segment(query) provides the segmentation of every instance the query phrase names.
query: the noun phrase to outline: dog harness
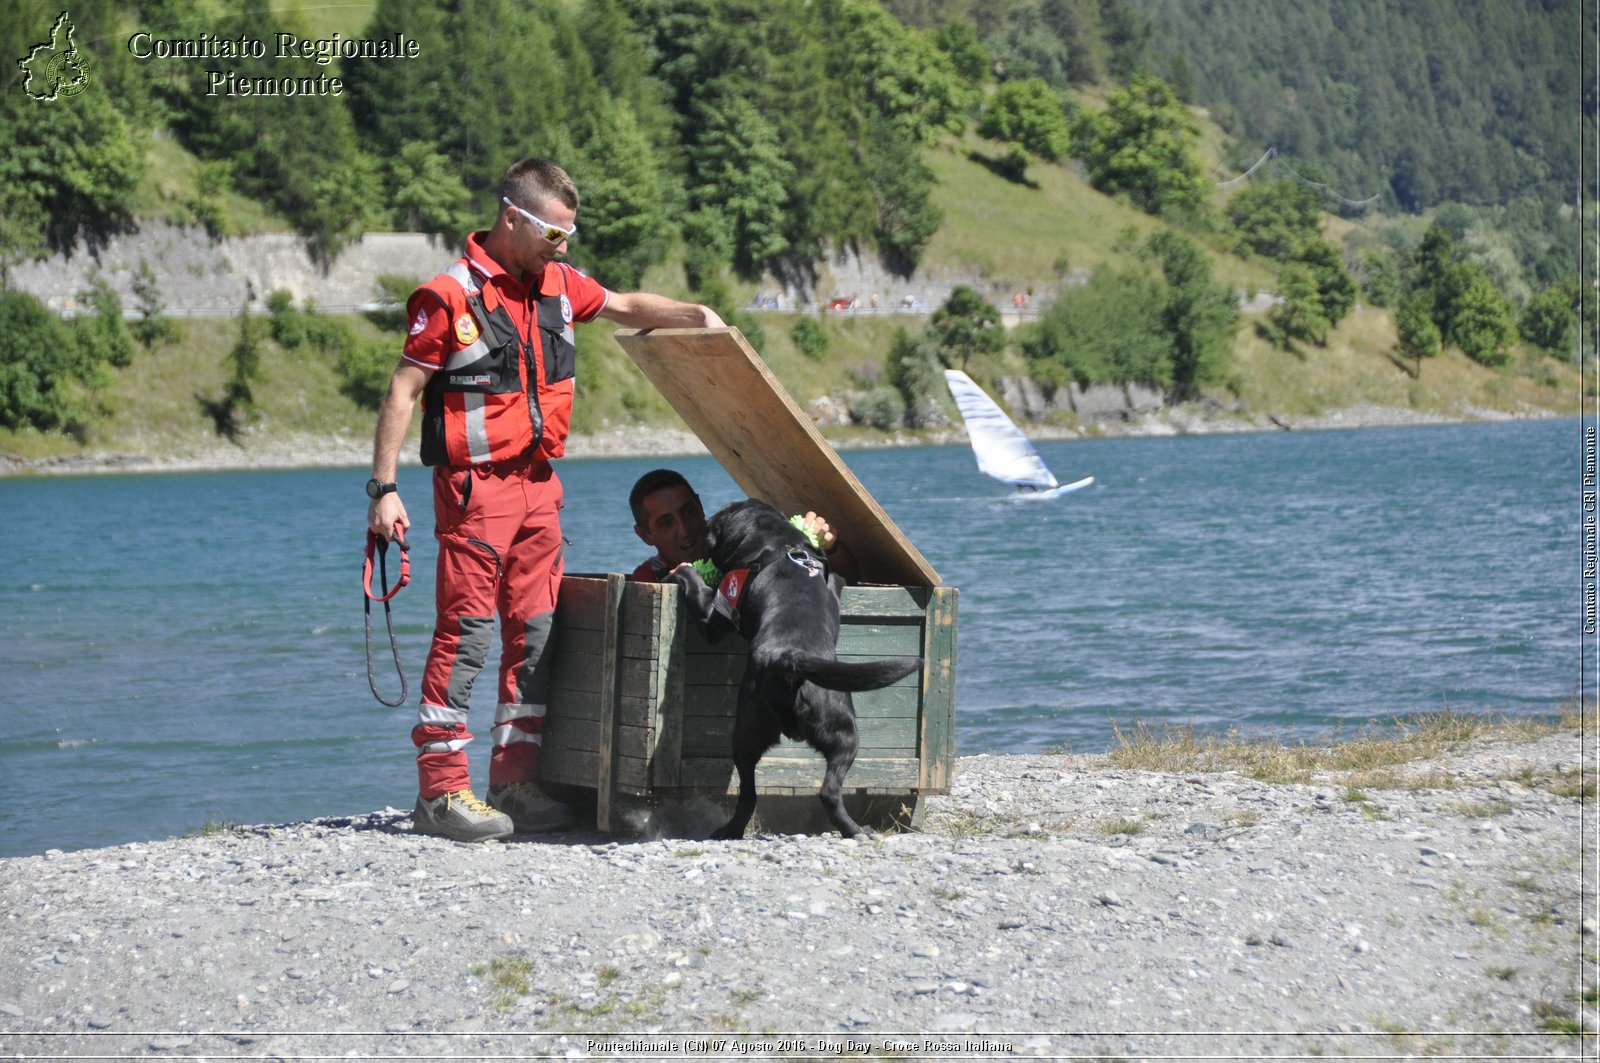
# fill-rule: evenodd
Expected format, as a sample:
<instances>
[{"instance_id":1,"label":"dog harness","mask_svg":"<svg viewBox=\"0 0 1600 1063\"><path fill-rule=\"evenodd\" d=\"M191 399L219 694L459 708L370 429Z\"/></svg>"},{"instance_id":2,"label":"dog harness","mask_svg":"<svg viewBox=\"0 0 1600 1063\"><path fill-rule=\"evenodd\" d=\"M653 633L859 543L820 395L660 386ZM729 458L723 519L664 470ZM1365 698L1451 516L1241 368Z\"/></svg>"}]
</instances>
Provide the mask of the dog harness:
<instances>
[{"instance_id":1,"label":"dog harness","mask_svg":"<svg viewBox=\"0 0 1600 1063\"><path fill-rule=\"evenodd\" d=\"M736 629L740 628L739 606L754 571L759 571L759 565L753 569L749 568L733 570L723 575L717 586L713 607L714 611L720 613L730 621Z\"/></svg>"},{"instance_id":2,"label":"dog harness","mask_svg":"<svg viewBox=\"0 0 1600 1063\"><path fill-rule=\"evenodd\" d=\"M739 608L750 583L764 566L759 562L750 567L732 570L722 575L718 583L712 609L724 616L742 633ZM827 568L825 562L804 549L796 547L786 551L786 559L805 570L808 576L814 578L825 575Z\"/></svg>"}]
</instances>

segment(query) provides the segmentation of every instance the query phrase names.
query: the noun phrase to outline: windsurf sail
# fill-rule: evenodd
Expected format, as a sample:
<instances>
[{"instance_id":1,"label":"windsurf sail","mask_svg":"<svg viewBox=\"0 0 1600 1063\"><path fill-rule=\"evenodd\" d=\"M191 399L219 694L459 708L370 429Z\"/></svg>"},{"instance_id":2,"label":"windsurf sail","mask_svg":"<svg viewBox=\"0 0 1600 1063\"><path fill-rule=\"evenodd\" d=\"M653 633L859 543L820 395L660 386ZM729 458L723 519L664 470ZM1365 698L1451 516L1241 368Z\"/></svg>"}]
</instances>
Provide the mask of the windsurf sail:
<instances>
[{"instance_id":1,"label":"windsurf sail","mask_svg":"<svg viewBox=\"0 0 1600 1063\"><path fill-rule=\"evenodd\" d=\"M1032 444L992 398L962 371L947 369L945 373L946 382L963 418L980 472L1002 482L1039 491L1048 491L1058 487L1058 481L1045 465ZM1091 477L1069 486L1076 489L1092 481Z\"/></svg>"}]
</instances>

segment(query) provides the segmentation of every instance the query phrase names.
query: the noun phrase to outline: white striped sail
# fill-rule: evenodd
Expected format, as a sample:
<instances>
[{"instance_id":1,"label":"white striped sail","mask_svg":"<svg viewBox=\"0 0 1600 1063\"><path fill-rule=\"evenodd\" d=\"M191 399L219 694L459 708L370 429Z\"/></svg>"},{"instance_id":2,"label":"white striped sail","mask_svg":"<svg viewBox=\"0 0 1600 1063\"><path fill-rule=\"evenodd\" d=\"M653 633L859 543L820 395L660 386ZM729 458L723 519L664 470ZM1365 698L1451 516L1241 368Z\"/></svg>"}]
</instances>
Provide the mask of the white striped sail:
<instances>
[{"instance_id":1,"label":"white striped sail","mask_svg":"<svg viewBox=\"0 0 1600 1063\"><path fill-rule=\"evenodd\" d=\"M1033 445L997 404L963 371L947 369L944 376L962 416L981 472L1005 483L1040 489L1055 488L1058 482L1042 461Z\"/></svg>"}]
</instances>

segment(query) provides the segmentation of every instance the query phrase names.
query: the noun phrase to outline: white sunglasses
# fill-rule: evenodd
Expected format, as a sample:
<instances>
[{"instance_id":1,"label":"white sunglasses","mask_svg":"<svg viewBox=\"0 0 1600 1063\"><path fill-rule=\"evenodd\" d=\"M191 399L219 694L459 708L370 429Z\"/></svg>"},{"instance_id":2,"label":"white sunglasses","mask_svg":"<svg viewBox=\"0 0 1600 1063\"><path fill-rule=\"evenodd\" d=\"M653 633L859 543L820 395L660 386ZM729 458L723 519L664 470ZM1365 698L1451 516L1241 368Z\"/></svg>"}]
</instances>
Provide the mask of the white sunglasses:
<instances>
[{"instance_id":1,"label":"white sunglasses","mask_svg":"<svg viewBox=\"0 0 1600 1063\"><path fill-rule=\"evenodd\" d=\"M502 202L506 205L511 207L533 224L544 239L553 244L559 244L564 241L575 237L577 230L576 224L569 228L564 228L544 220L511 202L508 198L502 197Z\"/></svg>"}]
</instances>

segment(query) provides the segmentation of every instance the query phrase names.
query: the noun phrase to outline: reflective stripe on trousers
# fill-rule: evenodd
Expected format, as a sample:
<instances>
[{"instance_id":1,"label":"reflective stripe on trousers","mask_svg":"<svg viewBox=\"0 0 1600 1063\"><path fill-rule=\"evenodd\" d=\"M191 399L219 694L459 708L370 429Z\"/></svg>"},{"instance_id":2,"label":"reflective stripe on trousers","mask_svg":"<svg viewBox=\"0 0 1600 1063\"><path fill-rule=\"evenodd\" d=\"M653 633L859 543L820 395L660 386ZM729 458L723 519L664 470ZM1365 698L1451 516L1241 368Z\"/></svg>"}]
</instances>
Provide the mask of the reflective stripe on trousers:
<instances>
[{"instance_id":1,"label":"reflective stripe on trousers","mask_svg":"<svg viewBox=\"0 0 1600 1063\"><path fill-rule=\"evenodd\" d=\"M466 722L474 683L486 664L493 637L494 615L500 616L501 648L489 785L535 779L549 682L555 602L564 565L559 518L562 484L547 463L525 460L469 469L438 467L434 473L435 533L439 546L435 630L422 680L422 706L412 738L419 751L419 786L423 797L471 786L465 746L473 739Z\"/></svg>"}]
</instances>

